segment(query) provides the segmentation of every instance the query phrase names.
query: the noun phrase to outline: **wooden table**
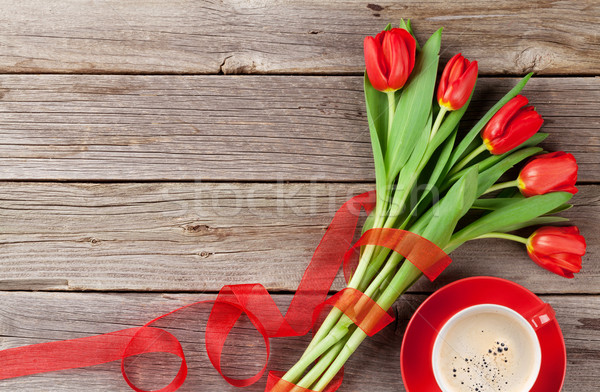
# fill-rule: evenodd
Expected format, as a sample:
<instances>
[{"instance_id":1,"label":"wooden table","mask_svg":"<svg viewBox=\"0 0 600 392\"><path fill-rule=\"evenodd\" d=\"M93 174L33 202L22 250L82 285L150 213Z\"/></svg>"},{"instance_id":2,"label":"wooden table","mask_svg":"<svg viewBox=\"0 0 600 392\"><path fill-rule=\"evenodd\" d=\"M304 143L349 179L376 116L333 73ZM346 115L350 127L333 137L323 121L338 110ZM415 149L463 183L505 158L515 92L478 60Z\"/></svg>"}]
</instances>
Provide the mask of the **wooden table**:
<instances>
[{"instance_id":1,"label":"wooden table","mask_svg":"<svg viewBox=\"0 0 600 392\"><path fill-rule=\"evenodd\" d=\"M336 209L351 195L373 188L374 174L362 92L362 38L403 17L412 19L420 40L444 25L442 63L458 52L479 61L482 77L468 118L477 118L529 70L537 74L524 91L545 119L546 149L574 152L580 164L580 192L574 197L575 208L563 214L579 226L589 242L583 271L570 281L536 267L518 244L490 241L468 244L453 254L454 263L435 284L422 280L394 306L399 320L363 346L347 366L343 391L401 391L398 352L405 325L415 307L433 290L462 277L489 274L514 280L537 293L557 310L568 348L568 371L564 391L596 391L600 374L600 246L599 149L600 55L599 4L593 0L535 1L389 2L238 0L217 1L7 0L0 3L0 323L0 348L92 335L140 325L158 315L196 300L212 298L223 284L258 282L271 289L284 311L308 261ZM128 391L116 362L100 366L0 381L1 391ZM174 326L189 358L190 374L182 391L232 391L207 362L202 341L203 322L186 313ZM263 360L263 348L250 325L244 322L235 332L226 358L244 354L227 369L248 375L257 370L253 358ZM284 370L296 360L307 338L274 339L270 368ZM143 371L139 361L129 371L141 386L167 384L175 368L155 361ZM263 391L264 381L247 390ZM344 287L340 277L334 288Z\"/></svg>"}]
</instances>

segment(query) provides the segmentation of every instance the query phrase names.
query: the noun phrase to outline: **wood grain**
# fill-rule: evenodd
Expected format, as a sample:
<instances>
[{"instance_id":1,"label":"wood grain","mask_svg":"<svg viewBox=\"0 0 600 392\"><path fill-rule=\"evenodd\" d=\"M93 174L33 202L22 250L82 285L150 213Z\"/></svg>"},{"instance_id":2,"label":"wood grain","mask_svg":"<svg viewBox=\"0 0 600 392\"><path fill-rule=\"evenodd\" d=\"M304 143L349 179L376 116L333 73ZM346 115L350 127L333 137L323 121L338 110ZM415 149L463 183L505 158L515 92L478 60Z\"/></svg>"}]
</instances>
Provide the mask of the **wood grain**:
<instances>
[{"instance_id":1,"label":"wood grain","mask_svg":"<svg viewBox=\"0 0 600 392\"><path fill-rule=\"evenodd\" d=\"M600 67L599 3L593 0L424 2L415 0L371 2L298 0L148 1L6 0L0 3L0 350L35 343L93 335L141 325L158 315L198 300L212 299L223 284L258 282L268 287L283 312L334 212L348 197L373 188L374 174L362 89L362 37L375 34L387 23L410 17L420 41L444 25L442 64L457 52L479 62L481 78L471 107L462 125L465 130L519 80L515 77L531 71L547 77L532 79L524 91L545 119L544 131L551 133L543 147L575 153L579 163L580 193L574 197L575 208L563 213L580 227L589 244L583 271L570 281L542 270L529 260L520 244L491 240L467 244L452 254L454 262L434 284L422 279L393 308L399 320L362 346L347 366L343 391L404 391L397 362L404 328L415 309L433 290L465 276L488 275L508 278L542 295L557 311L569 351L565 392L596 390L600 364L600 265L595 261L600 255L600 184L600 151L599 135ZM130 391L120 375L120 364L116 363L0 381L1 391ZM163 322L181 340L191 369L183 391L235 391L213 370L204 351L203 333L208 307L196 307ZM238 324L223 355L227 374L247 377L260 370L256 363L264 358L263 342L246 319ZM128 373L139 386L150 390L168 383L179 367L165 356L151 356L127 363ZM273 339L269 369L285 370L298 358L308 338ZM246 391L263 392L264 379ZM345 286L340 275L332 288Z\"/></svg>"},{"instance_id":2,"label":"wood grain","mask_svg":"<svg viewBox=\"0 0 600 392\"><path fill-rule=\"evenodd\" d=\"M375 181L360 77L280 76L184 76L0 75L0 180L106 180L331 181ZM600 126L597 104L600 100L600 78L535 78L524 91L546 120L543 130L552 134L543 145L551 150L563 149L575 154L580 164L579 180L600 181L600 143L597 130ZM484 78L479 83L475 100L462 126L465 130L518 81L514 78Z\"/></svg>"},{"instance_id":3,"label":"wood grain","mask_svg":"<svg viewBox=\"0 0 600 392\"><path fill-rule=\"evenodd\" d=\"M173 294L121 294L0 292L0 349L42 342L82 337L141 325L156 316L195 301L213 298L214 296ZM554 307L566 341L568 360L567 377L563 392L595 390L597 370L600 366L600 340L598 336L600 296L570 296L541 296ZM367 339L350 360L345 368L343 391L376 391L381 392L404 391L401 383L399 365L399 352L402 336L407 322L418 305L426 298L422 295L406 295L393 306L399 320L371 339ZM208 315L208 307L193 307L187 311L176 314L161 324L181 341L189 366L189 374L186 382L180 391L238 391L220 378L207 359L203 342L204 323ZM0 381L0 390L39 391L130 391L121 377L118 362L87 368L50 373ZM232 332L223 356L224 369L229 375L250 376L258 370L258 363L264 359L264 345L248 321L242 320ZM155 356L128 362L128 374L139 386L148 389L167 384L178 370L178 362L171 363L168 358ZM307 343L307 337L273 339L269 369L285 370L298 358ZM278 295L274 297L282 310L286 309L290 299L290 295ZM263 392L264 379L244 391Z\"/></svg>"},{"instance_id":4,"label":"wood grain","mask_svg":"<svg viewBox=\"0 0 600 392\"><path fill-rule=\"evenodd\" d=\"M179 0L175 1L80 1L6 0L0 3L0 39L3 43L0 58L1 73L220 73L360 73L363 68L362 39L367 35L374 35L389 22L398 23L402 17L412 19L419 39L423 41L439 27L444 27L444 62L457 52L479 61L482 74L522 74L532 70L542 74L598 74L600 70L600 40L597 31L600 8L595 0L529 1L463 1L445 2L397 1L358 2L345 0L323 1L238 0L210 1Z\"/></svg>"},{"instance_id":5,"label":"wood grain","mask_svg":"<svg viewBox=\"0 0 600 392\"><path fill-rule=\"evenodd\" d=\"M351 196L373 188L370 184L243 184L185 183L117 184L25 183L0 183L0 290L94 290L217 291L225 284L258 282L273 290L295 290L310 258L337 209ZM600 218L599 185L584 185L574 199L575 207L564 214L580 227L588 242L588 253L584 260L584 270L574 280L568 280L544 271L529 260L521 244L497 240L487 240L467 244L452 254L455 261L434 284L422 279L412 290L427 292L460 278L477 275L491 275L511 279L539 293L599 293L600 264L594 262L600 253L597 223ZM341 276L333 286L338 289L344 286Z\"/></svg>"}]
</instances>

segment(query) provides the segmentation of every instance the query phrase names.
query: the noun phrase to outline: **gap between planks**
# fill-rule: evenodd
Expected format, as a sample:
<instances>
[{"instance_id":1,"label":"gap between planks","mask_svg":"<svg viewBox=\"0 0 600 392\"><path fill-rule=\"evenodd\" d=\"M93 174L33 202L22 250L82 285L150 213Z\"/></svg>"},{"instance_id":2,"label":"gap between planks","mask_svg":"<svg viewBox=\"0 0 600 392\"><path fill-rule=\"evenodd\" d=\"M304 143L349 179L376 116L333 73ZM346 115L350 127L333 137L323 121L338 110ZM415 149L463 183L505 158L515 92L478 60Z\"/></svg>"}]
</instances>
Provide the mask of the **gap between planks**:
<instances>
[{"instance_id":1,"label":"gap between planks","mask_svg":"<svg viewBox=\"0 0 600 392\"><path fill-rule=\"evenodd\" d=\"M336 209L351 196L372 189L372 184L217 184L211 183L123 184L0 183L0 219L3 223L0 233L0 289L99 291L131 291L216 292L225 284L260 282L271 291L293 292ZM539 293L596 293L600 288L596 283L600 268L593 260L597 257L599 240L596 225L600 212L599 185L584 185L572 201L577 207L564 212L588 239L588 253L584 259L584 269L574 280L566 280L541 269L530 260L520 244L497 240L469 243L452 254L455 261L436 282L430 283L423 279L412 289L418 292L430 292L454 280L473 275L491 275L512 279ZM332 287L335 291L345 286L341 275Z\"/></svg>"},{"instance_id":2,"label":"gap between planks","mask_svg":"<svg viewBox=\"0 0 600 392\"><path fill-rule=\"evenodd\" d=\"M372 156L364 110L364 97L361 77L285 77L269 76L186 77L165 76L155 77L100 75L88 76L51 75L29 76L0 76L0 180L145 181L224 181L365 182L374 180ZM524 93L547 120L542 130L551 134L541 145L551 151L564 150L574 153L580 165L580 180L592 182L600 181L600 163L596 158L600 150L596 126L599 120L595 104L600 99L599 78L536 78L529 82ZM517 82L517 78L483 78L478 85L473 104L462 122L465 130Z\"/></svg>"},{"instance_id":3,"label":"gap between planks","mask_svg":"<svg viewBox=\"0 0 600 392\"><path fill-rule=\"evenodd\" d=\"M0 35L6 43L0 58L0 71L83 73L111 72L242 73L360 73L363 64L362 41L365 36L377 33L389 22L397 23L402 18L411 19L420 43L440 27L444 27L443 62L460 50L467 58L480 61L481 74L521 74L532 70L549 74L598 73L598 37L594 34L599 13L593 0L566 0L550 3L544 0L483 2L472 0L460 2L449 8L445 2L423 2L418 0L365 2L308 0L293 2L270 0L231 0L215 2L184 0L169 2L154 0L134 3L110 0L82 4L66 1L21 0L0 2Z\"/></svg>"}]
</instances>

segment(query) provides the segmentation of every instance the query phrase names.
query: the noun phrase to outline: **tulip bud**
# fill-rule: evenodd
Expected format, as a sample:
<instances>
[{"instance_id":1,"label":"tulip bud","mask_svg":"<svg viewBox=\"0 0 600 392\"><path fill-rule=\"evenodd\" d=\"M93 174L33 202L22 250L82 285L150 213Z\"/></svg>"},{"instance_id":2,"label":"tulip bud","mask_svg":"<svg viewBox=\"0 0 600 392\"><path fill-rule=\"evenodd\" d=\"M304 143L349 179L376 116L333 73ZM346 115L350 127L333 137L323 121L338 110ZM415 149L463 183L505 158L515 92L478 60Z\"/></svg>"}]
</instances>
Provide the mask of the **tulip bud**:
<instances>
[{"instance_id":1,"label":"tulip bud","mask_svg":"<svg viewBox=\"0 0 600 392\"><path fill-rule=\"evenodd\" d=\"M364 54L368 78L374 88L380 91L386 92L398 90L404 86L408 78L414 67L416 50L416 42L413 36L406 30L399 28L394 28L388 31L382 31L374 37L369 36L364 39Z\"/></svg>"},{"instance_id":2,"label":"tulip bud","mask_svg":"<svg viewBox=\"0 0 600 392\"><path fill-rule=\"evenodd\" d=\"M527 242L527 250L529 255L532 260L542 267L554 273L567 278L573 278L573 274L579 272L582 266L582 257L586 251L586 245L585 238L580 234L579 230L576 226L566 227L555 227L547 226L539 229L530 236Z\"/></svg>"},{"instance_id":3,"label":"tulip bud","mask_svg":"<svg viewBox=\"0 0 600 392\"><path fill-rule=\"evenodd\" d=\"M575 185L577 178L578 165L573 155L560 151L541 155L531 160L521 171L518 178L518 186L522 194L527 197L560 191L574 194L578 191Z\"/></svg>"},{"instance_id":4,"label":"tulip bud","mask_svg":"<svg viewBox=\"0 0 600 392\"><path fill-rule=\"evenodd\" d=\"M507 152L517 147L534 135L541 127L543 120L532 106L526 106L528 103L528 99L522 95L517 95L503 106L490 120L486 125L481 134L485 145L490 152L495 155L499 155Z\"/></svg>"},{"instance_id":5,"label":"tulip bud","mask_svg":"<svg viewBox=\"0 0 600 392\"><path fill-rule=\"evenodd\" d=\"M443 72L438 86L437 97L439 105L449 110L457 110L463 107L469 98L475 85L477 79L478 67L477 61L470 62L459 53L450 59Z\"/></svg>"}]
</instances>

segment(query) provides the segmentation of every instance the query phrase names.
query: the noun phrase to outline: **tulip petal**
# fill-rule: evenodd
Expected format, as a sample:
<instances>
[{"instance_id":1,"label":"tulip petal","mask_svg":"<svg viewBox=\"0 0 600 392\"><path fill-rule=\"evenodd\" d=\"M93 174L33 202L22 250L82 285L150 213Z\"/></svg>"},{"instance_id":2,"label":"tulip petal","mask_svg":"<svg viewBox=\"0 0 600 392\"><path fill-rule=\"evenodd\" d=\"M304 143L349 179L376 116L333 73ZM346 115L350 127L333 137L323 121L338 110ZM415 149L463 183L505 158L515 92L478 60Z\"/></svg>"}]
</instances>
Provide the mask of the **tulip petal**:
<instances>
[{"instance_id":1,"label":"tulip petal","mask_svg":"<svg viewBox=\"0 0 600 392\"><path fill-rule=\"evenodd\" d=\"M531 259L537 264L541 267L551 272L564 277L569 278L573 278L574 276L573 274L563 269L552 263L552 260L546 257L541 256L528 252Z\"/></svg>"},{"instance_id":2,"label":"tulip petal","mask_svg":"<svg viewBox=\"0 0 600 392\"><path fill-rule=\"evenodd\" d=\"M398 34L389 33L386 37L384 41L383 51L390 68L388 79L388 85L395 90L403 87L408 77L407 72L407 46Z\"/></svg>"},{"instance_id":3,"label":"tulip petal","mask_svg":"<svg viewBox=\"0 0 600 392\"><path fill-rule=\"evenodd\" d=\"M560 253L552 256L553 263L559 267L564 269L575 273L580 271L582 267L582 261L581 256L577 256L569 253Z\"/></svg>"},{"instance_id":4,"label":"tulip petal","mask_svg":"<svg viewBox=\"0 0 600 392\"><path fill-rule=\"evenodd\" d=\"M541 127L543 123L542 117L535 111L526 109L520 110L511 118L506 123L501 124L496 137L489 138L490 143L493 147L493 154L499 155L507 152L520 145L536 133Z\"/></svg>"},{"instance_id":5,"label":"tulip petal","mask_svg":"<svg viewBox=\"0 0 600 392\"><path fill-rule=\"evenodd\" d=\"M536 234L532 240L532 245L536 254L542 254L549 255L558 253L562 253L568 250L570 252L582 256L585 254L585 242L581 241L582 236L568 235L555 235L545 234L547 235Z\"/></svg>"},{"instance_id":6,"label":"tulip petal","mask_svg":"<svg viewBox=\"0 0 600 392\"><path fill-rule=\"evenodd\" d=\"M527 243L527 251L532 260L542 267L559 275L572 278L574 273L580 272L582 266L582 256L585 254L586 248L585 238L579 234L579 230L576 226L566 227L555 227L547 226L539 229L531 235Z\"/></svg>"},{"instance_id":7,"label":"tulip petal","mask_svg":"<svg viewBox=\"0 0 600 392\"><path fill-rule=\"evenodd\" d=\"M533 233L531 237L532 241L537 237L543 237L547 236L550 237L554 236L564 238L569 238L575 243L579 244L579 248L583 252L585 252L586 242L584 237L580 233L580 229L576 226L559 227L551 226L546 226L537 230Z\"/></svg>"},{"instance_id":8,"label":"tulip petal","mask_svg":"<svg viewBox=\"0 0 600 392\"><path fill-rule=\"evenodd\" d=\"M399 89L404 86L414 66L414 50L416 50L416 45L414 39L410 33L404 29L394 28L384 37L383 52L389 64L389 68L388 85L393 89Z\"/></svg>"},{"instance_id":9,"label":"tulip petal","mask_svg":"<svg viewBox=\"0 0 600 392\"><path fill-rule=\"evenodd\" d=\"M403 36L407 49L408 59L408 65L407 72L409 76L414 68L416 57L416 41L414 37L407 30L403 29L398 29L400 30L399 34Z\"/></svg>"},{"instance_id":10,"label":"tulip petal","mask_svg":"<svg viewBox=\"0 0 600 392\"><path fill-rule=\"evenodd\" d=\"M465 65L465 61L464 57L460 56L457 61L453 64L449 74L448 76L448 80L449 84L451 84L458 80L464 72L466 68Z\"/></svg>"},{"instance_id":11,"label":"tulip petal","mask_svg":"<svg viewBox=\"0 0 600 392\"><path fill-rule=\"evenodd\" d=\"M558 191L568 192L574 194L578 191L575 185L577 178L578 167L575 158L571 154L560 151L558 152L541 155L528 162L519 174L519 181L521 192L528 197Z\"/></svg>"},{"instance_id":12,"label":"tulip petal","mask_svg":"<svg viewBox=\"0 0 600 392\"><path fill-rule=\"evenodd\" d=\"M364 49L365 63L369 80L374 88L380 91L384 91L388 89L388 86L386 74L387 70L385 65L383 53L381 45L378 39L369 36L364 39Z\"/></svg>"},{"instance_id":13,"label":"tulip petal","mask_svg":"<svg viewBox=\"0 0 600 392\"><path fill-rule=\"evenodd\" d=\"M473 61L462 75L457 79L451 83L447 91L444 95L444 101L449 103L452 110L457 110L463 107L469 98L476 83L478 71L478 65L477 61Z\"/></svg>"},{"instance_id":14,"label":"tulip petal","mask_svg":"<svg viewBox=\"0 0 600 392\"><path fill-rule=\"evenodd\" d=\"M497 146L504 137L505 139L506 126L510 119L517 114L518 111L528 103L528 99L521 95L517 95L505 104L490 120L486 125L481 134L484 141L492 153L497 155L504 153L497 151L498 147ZM506 151L511 149L506 149Z\"/></svg>"},{"instance_id":15,"label":"tulip petal","mask_svg":"<svg viewBox=\"0 0 600 392\"><path fill-rule=\"evenodd\" d=\"M576 194L578 192L578 188L574 186L567 186L559 189L556 191L567 192L572 194Z\"/></svg>"},{"instance_id":16,"label":"tulip petal","mask_svg":"<svg viewBox=\"0 0 600 392\"><path fill-rule=\"evenodd\" d=\"M441 75L437 93L437 98L439 103L446 102L444 99L444 95L448 88L449 84L449 75L454 64L462 57L460 53L458 53L451 58L446 65Z\"/></svg>"},{"instance_id":17,"label":"tulip petal","mask_svg":"<svg viewBox=\"0 0 600 392\"><path fill-rule=\"evenodd\" d=\"M560 231L567 234L574 234L579 235L580 233L580 231L578 227L576 226L570 226L566 227L559 227ZM585 241L584 242L585 244Z\"/></svg>"},{"instance_id":18,"label":"tulip petal","mask_svg":"<svg viewBox=\"0 0 600 392\"><path fill-rule=\"evenodd\" d=\"M394 53L396 49L397 41L396 43L394 39L394 35L391 31L387 31L383 37L381 44L384 62L386 66L387 74L389 80L389 74L392 70L392 66L395 65Z\"/></svg>"}]
</instances>

